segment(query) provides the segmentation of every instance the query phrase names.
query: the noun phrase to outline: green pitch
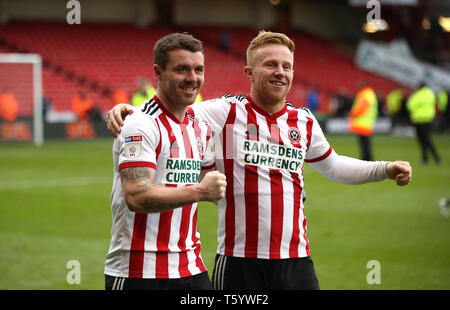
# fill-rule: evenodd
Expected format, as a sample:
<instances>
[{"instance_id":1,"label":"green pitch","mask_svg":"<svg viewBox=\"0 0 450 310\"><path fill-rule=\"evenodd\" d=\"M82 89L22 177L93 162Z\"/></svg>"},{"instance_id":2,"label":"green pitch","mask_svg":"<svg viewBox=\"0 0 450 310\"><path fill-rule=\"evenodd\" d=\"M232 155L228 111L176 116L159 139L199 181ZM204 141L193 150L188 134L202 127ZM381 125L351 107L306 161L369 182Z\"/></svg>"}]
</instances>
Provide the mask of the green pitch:
<instances>
[{"instance_id":1,"label":"green pitch","mask_svg":"<svg viewBox=\"0 0 450 310\"><path fill-rule=\"evenodd\" d=\"M450 197L450 137L434 135L434 139L444 161L439 167L433 163L425 166L420 163L418 149L415 138L383 136L375 136L373 140L374 155L376 160L409 160L413 166L413 181L408 187L396 187L391 181L355 186L343 185L329 181L306 165L304 170L307 196L305 213L308 219L308 234L311 252L322 289L450 289L450 218L442 217L438 205L439 197ZM104 289L103 263L109 244L111 218L109 202L112 182L112 140L70 141L47 142L40 148L25 144L0 144L0 279L0 289ZM202 203L199 212L199 227L203 244L202 253L211 275L216 248L217 209L215 205ZM356 139L352 136L328 136L333 148L340 154L358 157ZM374 268L366 264L372 260L379 261L379 284L367 284L366 277ZM68 284L67 279L74 270L68 263L74 260L80 263L80 284Z\"/></svg>"}]
</instances>

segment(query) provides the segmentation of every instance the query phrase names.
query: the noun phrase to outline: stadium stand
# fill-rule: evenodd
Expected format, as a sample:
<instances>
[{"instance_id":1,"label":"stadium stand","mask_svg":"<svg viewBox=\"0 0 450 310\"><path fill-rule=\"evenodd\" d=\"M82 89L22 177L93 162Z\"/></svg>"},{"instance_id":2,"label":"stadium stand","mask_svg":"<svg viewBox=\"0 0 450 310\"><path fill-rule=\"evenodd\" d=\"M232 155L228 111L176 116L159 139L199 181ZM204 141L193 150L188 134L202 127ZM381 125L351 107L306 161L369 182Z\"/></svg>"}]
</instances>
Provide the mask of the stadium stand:
<instances>
[{"instance_id":1,"label":"stadium stand","mask_svg":"<svg viewBox=\"0 0 450 310\"><path fill-rule=\"evenodd\" d=\"M56 111L66 111L71 109L71 99L79 90L83 90L104 113L113 106L112 95L115 89L124 86L133 92L137 77L145 77L155 85L152 66L152 51L154 43L162 36L175 30L162 26L153 26L143 29L127 24L84 24L75 26L54 22L11 22L0 28L0 52L14 52L37 53L41 55L44 61L43 80L44 95L49 99ZM351 93L355 93L361 80L369 81L380 92L385 93L397 87L396 83L360 70L349 57L337 53L332 43L298 32L293 32L288 34L296 42L295 63L295 78L289 99L295 105L304 107L308 88L313 87L317 88L323 102L328 102L328 97L344 89ZM224 29L217 27L191 26L176 31L189 31L204 42L206 58L206 82L201 92L204 99L214 98L223 95L225 91L232 93L244 93L248 88L248 83L241 69L245 64L245 51L249 42L257 33L255 29L243 27L227 27L227 46L224 46ZM18 88L18 97L23 96ZM322 106L321 110L326 110L327 106Z\"/></svg>"},{"instance_id":2,"label":"stadium stand","mask_svg":"<svg viewBox=\"0 0 450 310\"><path fill-rule=\"evenodd\" d=\"M18 112L19 117L22 115L33 115L33 109L32 78L32 66L28 64L13 65L13 68L6 69L6 67L11 65L5 64L0 64L0 94L7 89L10 92L15 96L18 102L25 102L30 104L20 105L19 103ZM5 49L0 49L0 53L4 53L8 51Z\"/></svg>"},{"instance_id":3,"label":"stadium stand","mask_svg":"<svg viewBox=\"0 0 450 310\"><path fill-rule=\"evenodd\" d=\"M305 95L309 87L314 87L318 89L321 96L326 100L330 95L338 93L343 89L353 95L358 89L360 82L364 80L372 84L375 89L384 94L397 87L397 83L364 71L358 68L348 56L342 55L336 51L335 43L318 38L302 32L288 32L289 37L293 39L296 44L295 59L295 79L290 96L291 100L298 105L305 105ZM251 39L258 34L256 30L243 27L229 27L225 29L228 31L229 41L228 52L234 55L245 57L245 51ZM224 29L220 27L194 27L189 27L189 31L204 41L223 49L221 39Z\"/></svg>"}]
</instances>

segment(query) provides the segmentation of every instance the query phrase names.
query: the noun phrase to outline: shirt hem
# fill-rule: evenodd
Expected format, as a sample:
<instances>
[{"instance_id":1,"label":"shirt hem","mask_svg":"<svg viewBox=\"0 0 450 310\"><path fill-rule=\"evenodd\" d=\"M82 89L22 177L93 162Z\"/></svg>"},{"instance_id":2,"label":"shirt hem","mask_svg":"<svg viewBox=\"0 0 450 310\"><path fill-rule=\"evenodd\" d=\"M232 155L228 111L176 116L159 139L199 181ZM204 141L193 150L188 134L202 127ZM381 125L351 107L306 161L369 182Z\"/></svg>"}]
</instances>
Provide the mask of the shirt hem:
<instances>
[{"instance_id":1,"label":"shirt hem","mask_svg":"<svg viewBox=\"0 0 450 310\"><path fill-rule=\"evenodd\" d=\"M278 253L273 253L273 254L267 253L257 253L251 252L247 253L237 252L229 253L225 253L225 251L218 251L217 253L224 256L229 256L233 257L246 258L267 259L287 259L298 258L309 257L308 253L304 252L305 253L299 253L298 255L294 256L288 255L290 254L285 255ZM280 257L278 258L273 258L274 255L276 255Z\"/></svg>"},{"instance_id":2,"label":"shirt hem","mask_svg":"<svg viewBox=\"0 0 450 310\"><path fill-rule=\"evenodd\" d=\"M205 272L201 270L199 270L192 272L187 272L172 274L163 273L159 273L152 275L147 274L149 273L145 273L139 274L139 277L134 277L128 273L119 272L114 270L109 269L105 269L103 274L115 277L130 278L156 279L175 279L184 278L196 275Z\"/></svg>"}]
</instances>

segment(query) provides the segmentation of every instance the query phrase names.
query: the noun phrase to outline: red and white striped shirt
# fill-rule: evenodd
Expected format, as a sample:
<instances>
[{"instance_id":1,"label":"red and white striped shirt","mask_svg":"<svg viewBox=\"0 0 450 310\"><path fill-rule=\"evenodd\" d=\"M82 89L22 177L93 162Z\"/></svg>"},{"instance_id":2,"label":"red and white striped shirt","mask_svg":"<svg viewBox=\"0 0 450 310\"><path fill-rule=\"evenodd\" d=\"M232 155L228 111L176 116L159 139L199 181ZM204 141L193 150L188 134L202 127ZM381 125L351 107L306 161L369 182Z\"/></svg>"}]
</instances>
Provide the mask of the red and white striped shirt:
<instances>
[{"instance_id":1,"label":"red and white striped shirt","mask_svg":"<svg viewBox=\"0 0 450 310\"><path fill-rule=\"evenodd\" d=\"M226 256L251 257L267 259L306 257L310 255L308 239L306 235L307 223L304 211L305 192L304 188L303 169L304 161L309 162L319 161L327 157L332 151L316 119L308 109L302 108L297 109L288 103L277 113L269 115L253 103L249 95L230 96L226 95L221 98L194 105L196 116L208 122L213 128L217 169L227 176L227 189L225 198L219 201L218 253Z\"/></svg>"},{"instance_id":2,"label":"red and white striped shirt","mask_svg":"<svg viewBox=\"0 0 450 310\"><path fill-rule=\"evenodd\" d=\"M145 278L178 278L190 276L206 271L200 252L201 246L199 233L197 229L197 203L159 213L138 213L128 210L123 193L119 171L126 167L150 167L155 169L154 184L176 187L182 187L199 182L200 168L211 168L214 164L214 156L210 151L211 126L195 118L194 112L190 109L181 123L163 107L156 96L127 118L121 132L115 140L113 145L114 179L111 197L112 223L110 248L106 257L105 274L118 277Z\"/></svg>"}]
</instances>

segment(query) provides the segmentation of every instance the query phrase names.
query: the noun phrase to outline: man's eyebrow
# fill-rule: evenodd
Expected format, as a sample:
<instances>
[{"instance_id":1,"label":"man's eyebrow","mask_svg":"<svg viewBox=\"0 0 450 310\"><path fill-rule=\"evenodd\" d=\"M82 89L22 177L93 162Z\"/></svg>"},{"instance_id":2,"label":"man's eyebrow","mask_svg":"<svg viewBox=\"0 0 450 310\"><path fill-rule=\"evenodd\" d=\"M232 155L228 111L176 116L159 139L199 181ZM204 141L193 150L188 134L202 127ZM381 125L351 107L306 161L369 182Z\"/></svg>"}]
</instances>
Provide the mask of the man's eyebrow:
<instances>
[{"instance_id":1,"label":"man's eyebrow","mask_svg":"<svg viewBox=\"0 0 450 310\"><path fill-rule=\"evenodd\" d=\"M174 67L176 68L189 68L190 66L186 64L179 64Z\"/></svg>"}]
</instances>

